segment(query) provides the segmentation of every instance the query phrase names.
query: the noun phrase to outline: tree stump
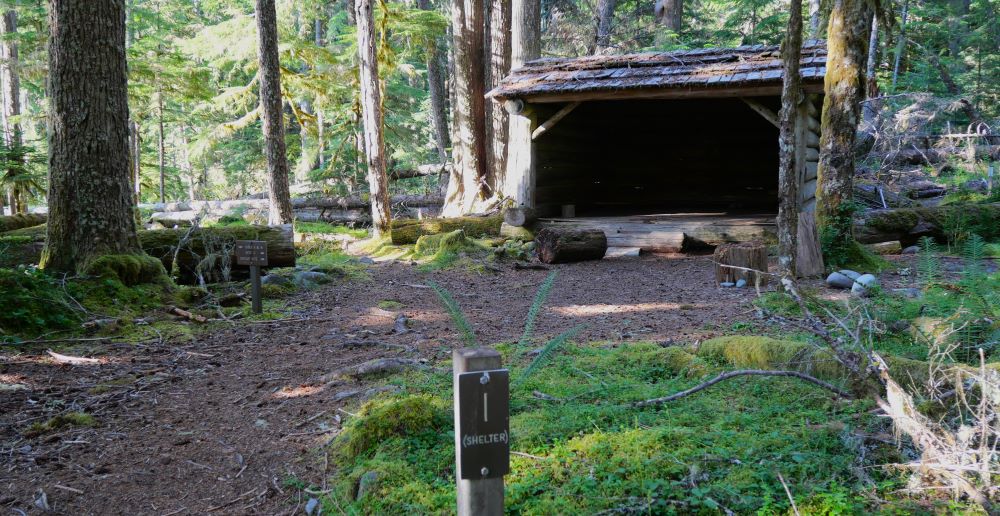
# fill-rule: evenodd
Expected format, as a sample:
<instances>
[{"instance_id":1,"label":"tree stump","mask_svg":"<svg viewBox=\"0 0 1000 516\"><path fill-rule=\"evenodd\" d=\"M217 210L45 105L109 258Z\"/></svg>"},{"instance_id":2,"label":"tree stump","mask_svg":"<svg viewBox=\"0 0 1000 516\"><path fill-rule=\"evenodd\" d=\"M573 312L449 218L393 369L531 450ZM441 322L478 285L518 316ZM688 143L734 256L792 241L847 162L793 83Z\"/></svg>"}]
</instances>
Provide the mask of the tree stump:
<instances>
[{"instance_id":1,"label":"tree stump","mask_svg":"<svg viewBox=\"0 0 1000 516\"><path fill-rule=\"evenodd\" d=\"M767 274L758 274L754 271L768 272L766 245L760 242L746 242L742 243L730 243L719 245L714 253L716 283L734 283L743 278L750 285L758 284L765 285L767 281Z\"/></svg>"},{"instance_id":2,"label":"tree stump","mask_svg":"<svg viewBox=\"0 0 1000 516\"><path fill-rule=\"evenodd\" d=\"M535 238L539 259L545 263L565 263L590 260L598 260L603 258L607 249L607 238L603 231L596 229L586 229L549 227L541 230Z\"/></svg>"},{"instance_id":3,"label":"tree stump","mask_svg":"<svg viewBox=\"0 0 1000 516\"><path fill-rule=\"evenodd\" d=\"M512 207L506 209L503 214L505 223L510 226L517 227L529 227L533 225L537 219L537 217L534 209L529 207Z\"/></svg>"}]
</instances>

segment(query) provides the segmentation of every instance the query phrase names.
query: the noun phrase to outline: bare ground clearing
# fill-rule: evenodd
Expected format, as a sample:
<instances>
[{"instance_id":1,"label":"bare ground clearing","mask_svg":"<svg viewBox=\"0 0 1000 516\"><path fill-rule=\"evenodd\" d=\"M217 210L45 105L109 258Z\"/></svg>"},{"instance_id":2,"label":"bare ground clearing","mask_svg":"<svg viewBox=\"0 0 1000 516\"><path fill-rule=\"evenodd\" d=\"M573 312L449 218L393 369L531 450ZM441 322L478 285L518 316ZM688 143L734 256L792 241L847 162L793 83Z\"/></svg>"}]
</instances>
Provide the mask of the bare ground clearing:
<instances>
[{"instance_id":1,"label":"bare ground clearing","mask_svg":"<svg viewBox=\"0 0 1000 516\"><path fill-rule=\"evenodd\" d=\"M459 342L452 325L425 281L431 278L455 294L483 343L516 340L536 290L547 272L505 268L502 272L479 275L461 269L425 274L404 263L382 263L369 268L371 281L339 282L290 298L295 314L283 323L237 324L198 336L193 342L132 345L93 344L62 351L102 359L101 365L68 366L56 364L42 349L0 354L0 384L21 384L27 388L0 391L0 506L18 513L41 513L44 506L60 514L276 514L302 511L303 493L285 483L291 477L322 489L326 469L334 467L315 451L338 434L338 419L351 417L344 407L355 403L364 386L347 383L323 385L319 377L336 369L375 358L399 356L445 362ZM639 340L688 342L728 333L734 323L753 318L754 289L716 288L710 257L643 258L555 266L560 274L537 328L538 338L555 335L581 323L587 324L577 340ZM73 411L84 411L97 417L95 427L68 427L34 438L23 434L30 424ZM402 334L394 330L397 311L408 317L410 329ZM377 306L384 300L398 301L402 308L386 311ZM397 346L342 346L355 341L379 342ZM912 279L885 275L887 284L908 282Z\"/></svg>"}]
</instances>

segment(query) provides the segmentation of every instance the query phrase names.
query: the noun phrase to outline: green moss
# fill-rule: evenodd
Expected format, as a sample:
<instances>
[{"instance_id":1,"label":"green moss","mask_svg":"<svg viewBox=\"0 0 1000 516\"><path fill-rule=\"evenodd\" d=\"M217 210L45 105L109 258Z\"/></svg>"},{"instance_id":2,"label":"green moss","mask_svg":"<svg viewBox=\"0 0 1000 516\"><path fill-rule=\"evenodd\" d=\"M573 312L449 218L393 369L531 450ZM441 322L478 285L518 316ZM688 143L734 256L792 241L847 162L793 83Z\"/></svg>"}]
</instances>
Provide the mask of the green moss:
<instances>
[{"instance_id":1,"label":"green moss","mask_svg":"<svg viewBox=\"0 0 1000 516\"><path fill-rule=\"evenodd\" d=\"M261 286L261 295L263 299L278 299L286 297L295 292L295 287L291 284L285 285L267 284ZM249 285L246 290L249 294Z\"/></svg>"},{"instance_id":2,"label":"green moss","mask_svg":"<svg viewBox=\"0 0 1000 516\"><path fill-rule=\"evenodd\" d=\"M109 279L115 279L127 286L149 283L163 283L168 281L166 272L160 260L144 254L123 254L121 255L107 255L99 257L88 265L85 269L86 275Z\"/></svg>"},{"instance_id":3,"label":"green moss","mask_svg":"<svg viewBox=\"0 0 1000 516\"><path fill-rule=\"evenodd\" d=\"M413 244L422 236L451 232L462 229L468 237L475 238L494 237L500 235L500 227L503 221L502 215L498 214L485 217L478 217L474 216L450 218L433 218L420 220L404 219L392 221L391 240L394 245Z\"/></svg>"},{"instance_id":4,"label":"green moss","mask_svg":"<svg viewBox=\"0 0 1000 516\"><path fill-rule=\"evenodd\" d=\"M92 427L97 425L97 421L92 415L82 412L72 412L64 414L58 415L42 423L34 423L23 432L26 437L34 437L59 430L71 426L77 426Z\"/></svg>"},{"instance_id":5,"label":"green moss","mask_svg":"<svg viewBox=\"0 0 1000 516\"><path fill-rule=\"evenodd\" d=\"M464 230L459 229L451 232L438 234L421 236L414 247L414 252L418 256L430 259L420 268L424 271L442 269L451 265L457 261L459 257L485 253L486 247L467 237Z\"/></svg>"},{"instance_id":6,"label":"green moss","mask_svg":"<svg viewBox=\"0 0 1000 516\"><path fill-rule=\"evenodd\" d=\"M703 342L698 349L697 354L706 359L722 362L736 368L771 369L786 369L800 371L822 379L835 380L847 379L847 372L834 358L830 351L800 342L779 340L767 337L742 335L720 337Z\"/></svg>"},{"instance_id":7,"label":"green moss","mask_svg":"<svg viewBox=\"0 0 1000 516\"><path fill-rule=\"evenodd\" d=\"M403 303L393 300L383 300L378 302L377 306L381 309L385 310L390 311L398 310L404 307Z\"/></svg>"},{"instance_id":8,"label":"green moss","mask_svg":"<svg viewBox=\"0 0 1000 516\"><path fill-rule=\"evenodd\" d=\"M367 403L361 410L356 418L351 419L341 435L337 440L332 451L339 459L349 461L378 449L381 443L395 437L404 437L419 434L445 432L451 429L453 423L449 407L438 399L422 395L417 395L401 398L379 399Z\"/></svg>"},{"instance_id":9,"label":"green moss","mask_svg":"<svg viewBox=\"0 0 1000 516\"><path fill-rule=\"evenodd\" d=\"M38 214L16 214L8 216L0 215L0 233L16 230L24 228L29 228L39 226L46 222L46 216Z\"/></svg>"},{"instance_id":10,"label":"green moss","mask_svg":"<svg viewBox=\"0 0 1000 516\"><path fill-rule=\"evenodd\" d=\"M0 330L6 333L33 335L40 332L68 328L79 323L80 313L73 309L66 293L60 285L57 279L37 269L24 267L17 269L0 269L0 304L3 308L0 312Z\"/></svg>"},{"instance_id":11,"label":"green moss","mask_svg":"<svg viewBox=\"0 0 1000 516\"><path fill-rule=\"evenodd\" d=\"M295 231L299 233L308 234L342 234L349 235L355 238L361 239L368 237L368 230L352 228L342 225L337 225L324 222L309 222L295 221Z\"/></svg>"},{"instance_id":12,"label":"green moss","mask_svg":"<svg viewBox=\"0 0 1000 516\"><path fill-rule=\"evenodd\" d=\"M184 303L190 305L201 301L210 295L206 289L200 287L186 286L179 289L176 294L178 299Z\"/></svg>"}]
</instances>

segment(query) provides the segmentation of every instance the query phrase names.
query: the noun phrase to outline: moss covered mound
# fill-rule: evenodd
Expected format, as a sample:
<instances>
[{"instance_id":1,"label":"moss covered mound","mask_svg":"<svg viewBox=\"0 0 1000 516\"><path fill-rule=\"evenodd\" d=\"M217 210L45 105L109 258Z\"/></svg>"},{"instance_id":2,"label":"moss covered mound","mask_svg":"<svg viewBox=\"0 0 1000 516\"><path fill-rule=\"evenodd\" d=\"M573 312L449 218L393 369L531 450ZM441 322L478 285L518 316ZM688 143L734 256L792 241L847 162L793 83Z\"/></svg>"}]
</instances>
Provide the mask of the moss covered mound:
<instances>
[{"instance_id":1,"label":"moss covered mound","mask_svg":"<svg viewBox=\"0 0 1000 516\"><path fill-rule=\"evenodd\" d=\"M482 238L500 235L500 228L503 221L502 215L497 214L484 217L473 216L449 218L435 218L419 220L409 219L394 220L392 224L391 235L391 242L395 245L415 244L421 236L452 232L456 230L463 230L468 237L475 238Z\"/></svg>"},{"instance_id":2,"label":"moss covered mound","mask_svg":"<svg viewBox=\"0 0 1000 516\"><path fill-rule=\"evenodd\" d=\"M32 424L23 434L27 437L34 437L59 430L66 427L73 426L93 427L97 425L97 421L92 415L82 412L70 412L70 413L58 415L50 419L43 423L37 422Z\"/></svg>"},{"instance_id":3,"label":"moss covered mound","mask_svg":"<svg viewBox=\"0 0 1000 516\"><path fill-rule=\"evenodd\" d=\"M365 453L378 449L380 444L394 438L403 438L427 433L436 434L450 430L453 423L449 407L437 399L430 396L419 395L402 398L381 399L370 402L364 406L356 418L352 419L334 446L333 452L344 460L350 461Z\"/></svg>"},{"instance_id":4,"label":"moss covered mound","mask_svg":"<svg viewBox=\"0 0 1000 516\"><path fill-rule=\"evenodd\" d=\"M56 279L35 269L0 269L0 308L0 331L17 334L22 333L32 334L47 330L63 329L79 322L79 314L70 308Z\"/></svg>"},{"instance_id":5,"label":"moss covered mound","mask_svg":"<svg viewBox=\"0 0 1000 516\"><path fill-rule=\"evenodd\" d=\"M166 272L160 260L144 254L123 254L119 255L105 255L92 262L85 270L87 275L111 279L116 279L127 286L149 283L159 283L167 281Z\"/></svg>"},{"instance_id":6,"label":"moss covered mound","mask_svg":"<svg viewBox=\"0 0 1000 516\"><path fill-rule=\"evenodd\" d=\"M724 363L737 368L768 369L781 369L794 370L825 379L842 379L847 377L846 370L837 362L829 351L801 342L780 340L759 336L726 336L705 341L698 349L698 355L706 359Z\"/></svg>"}]
</instances>

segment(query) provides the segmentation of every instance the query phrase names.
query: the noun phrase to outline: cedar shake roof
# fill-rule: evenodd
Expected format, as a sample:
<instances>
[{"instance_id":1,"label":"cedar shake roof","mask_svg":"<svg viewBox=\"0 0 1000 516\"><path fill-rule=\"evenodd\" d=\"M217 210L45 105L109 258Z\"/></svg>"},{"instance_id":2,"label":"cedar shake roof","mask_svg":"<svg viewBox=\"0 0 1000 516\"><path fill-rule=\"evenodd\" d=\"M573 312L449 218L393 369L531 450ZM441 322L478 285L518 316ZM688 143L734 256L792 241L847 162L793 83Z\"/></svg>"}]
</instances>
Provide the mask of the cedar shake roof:
<instances>
[{"instance_id":1,"label":"cedar shake roof","mask_svg":"<svg viewBox=\"0 0 1000 516\"><path fill-rule=\"evenodd\" d=\"M499 86L486 95L495 100L522 99L528 102L550 102L623 98L665 98L745 96L780 94L783 72L779 46L754 45L731 48L712 48L680 51L569 58L546 58L530 61L504 78ZM803 43L801 62L802 87L809 93L821 93L827 57L825 40L810 40Z\"/></svg>"}]
</instances>

